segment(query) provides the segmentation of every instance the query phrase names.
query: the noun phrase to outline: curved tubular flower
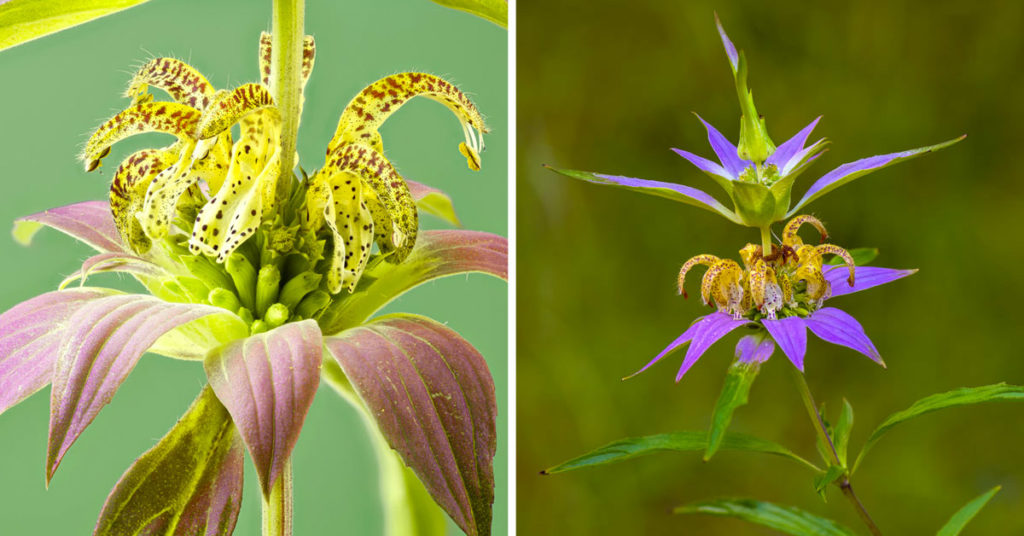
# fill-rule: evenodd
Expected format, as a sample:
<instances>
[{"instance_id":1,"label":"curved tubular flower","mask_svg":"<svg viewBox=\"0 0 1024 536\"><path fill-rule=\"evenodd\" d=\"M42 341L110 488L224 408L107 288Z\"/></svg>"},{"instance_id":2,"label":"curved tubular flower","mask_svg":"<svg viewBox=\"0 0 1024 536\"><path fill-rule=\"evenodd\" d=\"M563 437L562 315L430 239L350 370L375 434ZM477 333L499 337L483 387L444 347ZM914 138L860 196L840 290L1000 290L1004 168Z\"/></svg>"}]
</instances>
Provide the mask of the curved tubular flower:
<instances>
[{"instance_id":1,"label":"curved tubular flower","mask_svg":"<svg viewBox=\"0 0 1024 536\"><path fill-rule=\"evenodd\" d=\"M776 343L799 370L803 372L807 328L823 340L854 349L884 366L878 351L855 319L843 311L822 304L830 298L863 290L908 276L917 271L873 267L855 266L851 255L841 248L830 244L815 246L804 244L796 232L805 222L814 225L824 238L828 234L820 221L810 216L797 216L785 227L782 244L774 245L772 254L764 255L759 245L749 244L739 251L746 268L737 275L716 268L732 262L709 255L699 255L683 264L678 285L681 291L686 273L696 265L709 265L702 286L702 293L707 289L718 311L696 320L688 329L634 375L645 370L679 347L690 344L676 378L677 382L714 342L739 327L748 326L759 331L758 336L748 335L737 344L736 355L743 362L760 362L769 358ZM834 255L842 259L846 267L823 264L823 254ZM728 286L733 286L731 293L718 294ZM770 337L763 342L765 330Z\"/></svg>"},{"instance_id":2,"label":"curved tubular flower","mask_svg":"<svg viewBox=\"0 0 1024 536\"><path fill-rule=\"evenodd\" d=\"M732 70L742 113L739 144L735 145L724 135L704 119L697 116L706 129L710 145L717 158L717 162L681 149L671 149L710 177L725 191L734 206L730 211L712 196L697 188L671 183L589 172L549 168L566 176L594 183L612 185L671 199L710 210L735 223L763 229L795 214L809 203L862 176L890 165L951 146L967 136L962 136L937 144L884 155L870 157L841 165L815 181L800 200L791 206L792 188L797 177L825 151L828 141L822 138L808 145L809 136L821 118L817 118L786 141L776 147L768 136L763 117L758 115L746 82L747 70L744 54L736 49L715 16L718 30Z\"/></svg>"},{"instance_id":3,"label":"curved tubular flower","mask_svg":"<svg viewBox=\"0 0 1024 536\"><path fill-rule=\"evenodd\" d=\"M265 83L250 83L217 92L201 74L179 60L157 57L135 74L125 94L132 104L97 129L81 154L87 171L96 170L116 142L142 132L163 132L178 138L169 147L138 150L124 159L114 174L109 203L92 201L56 208L18 220L14 235L26 245L42 225L58 229L98 250L58 290L35 297L0 315L0 413L51 383L51 410L46 469L48 483L71 446L101 411L146 352L203 362L209 383L179 423L124 474L104 506L94 534L231 532L242 493L242 444L253 460L265 501L288 475L289 460L323 373L333 385L349 384L349 400L368 413L373 432L396 450L432 497L468 535L489 534L494 484L492 462L496 446L494 385L482 356L457 333L430 319L408 315L372 318L383 305L420 284L447 275L476 272L507 278L507 240L493 234L459 230L419 231L419 209L458 223L450 198L436 188L405 181L385 157L377 126L408 99L421 94L446 104L462 121L467 140L459 147L472 169L479 169L484 123L472 102L453 85L429 74L407 73L384 78L363 91L344 112L323 168L301 182L281 167L281 115ZM91 273L126 272L139 281L150 294L129 294L85 285ZM301 74L304 82L311 75L316 44L306 37ZM266 33L260 39L261 70L266 81L272 42ZM155 102L148 88L163 89L174 101ZM380 414L380 408L401 408L401 418ZM409 391L391 389L399 379ZM236 140L230 130L235 123L241 128ZM81 287L63 289L77 279Z\"/></svg>"}]
</instances>

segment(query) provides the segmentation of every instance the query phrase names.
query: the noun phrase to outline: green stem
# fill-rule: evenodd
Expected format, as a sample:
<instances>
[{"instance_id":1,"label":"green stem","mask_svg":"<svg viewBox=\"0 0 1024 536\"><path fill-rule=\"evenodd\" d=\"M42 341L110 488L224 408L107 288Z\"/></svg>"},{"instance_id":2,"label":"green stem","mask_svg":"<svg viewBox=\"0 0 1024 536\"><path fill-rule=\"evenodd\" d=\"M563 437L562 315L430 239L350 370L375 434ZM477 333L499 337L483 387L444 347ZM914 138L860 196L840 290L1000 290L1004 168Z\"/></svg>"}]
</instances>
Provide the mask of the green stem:
<instances>
[{"instance_id":1,"label":"green stem","mask_svg":"<svg viewBox=\"0 0 1024 536\"><path fill-rule=\"evenodd\" d=\"M293 509L292 468L290 458L285 464L284 470L271 490L270 498L263 500L262 536L292 536L292 529Z\"/></svg>"},{"instance_id":2,"label":"green stem","mask_svg":"<svg viewBox=\"0 0 1024 536\"><path fill-rule=\"evenodd\" d=\"M771 237L770 224L760 228L761 241L762 247L762 255L772 255L772 239Z\"/></svg>"},{"instance_id":3,"label":"green stem","mask_svg":"<svg viewBox=\"0 0 1024 536\"><path fill-rule=\"evenodd\" d=\"M292 185L295 163L295 152L302 96L301 75L303 41L304 37L304 0L273 0L272 43L270 83L270 89L281 116L281 174L277 184L278 202L285 201Z\"/></svg>"},{"instance_id":4,"label":"green stem","mask_svg":"<svg viewBox=\"0 0 1024 536\"><path fill-rule=\"evenodd\" d=\"M323 378L330 386L358 410L374 445L379 465L380 489L385 517L384 536L444 536L446 532L446 523L444 511L435 503L418 477L405 464L384 438L366 407L355 392L351 384L337 363L332 360L326 360L322 368Z\"/></svg>"},{"instance_id":5,"label":"green stem","mask_svg":"<svg viewBox=\"0 0 1024 536\"><path fill-rule=\"evenodd\" d=\"M272 0L272 43L270 89L281 116L282 125L281 140L281 173L277 186L279 205L290 191L295 163L294 159L301 100L301 78L304 8L304 0ZM263 501L262 536L292 536L293 501L291 460L287 460L282 474L273 487L270 496Z\"/></svg>"},{"instance_id":6,"label":"green stem","mask_svg":"<svg viewBox=\"0 0 1024 536\"><path fill-rule=\"evenodd\" d=\"M819 413L803 373L794 367L790 367L806 409L820 440L828 447L827 452L830 456L829 464L834 465L842 465L832 440ZM839 480L838 484L844 495L854 508L860 518L874 536L881 536L881 532L868 513L866 509L855 493L847 471Z\"/></svg>"}]
</instances>

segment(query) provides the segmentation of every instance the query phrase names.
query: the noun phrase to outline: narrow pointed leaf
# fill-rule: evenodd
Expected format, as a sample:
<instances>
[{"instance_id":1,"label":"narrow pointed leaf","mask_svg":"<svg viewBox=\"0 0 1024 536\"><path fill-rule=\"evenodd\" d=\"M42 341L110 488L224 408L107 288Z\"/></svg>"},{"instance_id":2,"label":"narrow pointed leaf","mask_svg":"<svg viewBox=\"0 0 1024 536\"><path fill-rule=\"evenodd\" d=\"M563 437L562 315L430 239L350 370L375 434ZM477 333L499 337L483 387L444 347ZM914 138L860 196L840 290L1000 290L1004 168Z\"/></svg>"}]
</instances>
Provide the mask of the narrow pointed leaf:
<instances>
[{"instance_id":1,"label":"narrow pointed leaf","mask_svg":"<svg viewBox=\"0 0 1024 536\"><path fill-rule=\"evenodd\" d=\"M320 317L319 322L326 334L333 334L347 327L359 325L386 304L412 288L440 277L471 272L480 272L504 279L508 278L508 246L506 238L486 232L455 230L424 231L410 255L403 263L395 265L372 264L368 267L360 284L352 295L343 300L339 300Z\"/></svg>"},{"instance_id":2,"label":"narrow pointed leaf","mask_svg":"<svg viewBox=\"0 0 1024 536\"><path fill-rule=\"evenodd\" d=\"M101 253L126 251L122 244L111 213L110 204L104 201L87 201L51 209L17 219L13 231L14 238L23 245L29 245L37 231L44 226L48 226L64 233L92 247Z\"/></svg>"},{"instance_id":3,"label":"narrow pointed leaf","mask_svg":"<svg viewBox=\"0 0 1024 536\"><path fill-rule=\"evenodd\" d=\"M748 394L753 382L759 371L759 364L737 362L729 367L723 387L712 414L708 439L703 459L706 461L710 459L720 447L725 436L735 410L748 402Z\"/></svg>"},{"instance_id":4,"label":"narrow pointed leaf","mask_svg":"<svg viewBox=\"0 0 1024 536\"><path fill-rule=\"evenodd\" d=\"M342 369L390 445L421 480L434 499L469 536L490 535L494 490L493 459L496 447L495 417L497 411L493 381L483 358L471 345L452 330L427 318L409 315L392 315L325 339L325 344Z\"/></svg>"},{"instance_id":5,"label":"narrow pointed leaf","mask_svg":"<svg viewBox=\"0 0 1024 536\"><path fill-rule=\"evenodd\" d=\"M603 465L661 452L677 451L684 452L692 451L697 452L704 451L708 443L708 433L703 431L685 431L679 432L624 439L616 441L575 458L545 470L542 474L554 474L589 467ZM817 466L795 454L779 444L747 435L735 433L726 433L720 442L719 450L726 450L756 452L778 455L792 460L816 471L822 471Z\"/></svg>"},{"instance_id":6,"label":"narrow pointed leaf","mask_svg":"<svg viewBox=\"0 0 1024 536\"><path fill-rule=\"evenodd\" d=\"M295 445L318 385L322 355L321 332L312 320L283 325L273 330L230 343L209 353L204 364L212 388L229 412L253 460L265 499L279 477Z\"/></svg>"},{"instance_id":7,"label":"narrow pointed leaf","mask_svg":"<svg viewBox=\"0 0 1024 536\"><path fill-rule=\"evenodd\" d=\"M225 310L205 305L166 302L150 296L133 294L106 297L91 301L74 313L59 332L63 342L54 368L47 464L47 480L52 477L64 454L105 405L109 403L117 390L146 350L163 334L178 326L210 314L229 314Z\"/></svg>"},{"instance_id":8,"label":"narrow pointed leaf","mask_svg":"<svg viewBox=\"0 0 1024 536\"><path fill-rule=\"evenodd\" d=\"M244 467L244 453L230 416L207 385L186 413L159 443L136 460L121 478L106 500L94 532L95 536L163 535L184 536L229 536L233 531L241 504Z\"/></svg>"},{"instance_id":9,"label":"narrow pointed leaf","mask_svg":"<svg viewBox=\"0 0 1024 536\"><path fill-rule=\"evenodd\" d=\"M853 409L849 401L844 398L841 413L833 431L833 443L838 455L841 465L845 468L847 465L847 454L850 436L854 420L854 416Z\"/></svg>"},{"instance_id":10,"label":"narrow pointed leaf","mask_svg":"<svg viewBox=\"0 0 1024 536\"><path fill-rule=\"evenodd\" d=\"M893 427L912 418L941 409L1001 400L1013 400L1024 401L1024 386L1017 386L1001 383L992 385L957 389L925 397L917 401L905 410L892 414L874 430L859 453L851 472L855 471L870 448L888 431Z\"/></svg>"},{"instance_id":11,"label":"narrow pointed leaf","mask_svg":"<svg viewBox=\"0 0 1024 536\"><path fill-rule=\"evenodd\" d=\"M968 502L968 503L954 514L946 524L938 531L937 536L956 536L960 534L963 529L977 514L1001 488L1001 486L997 486Z\"/></svg>"},{"instance_id":12,"label":"narrow pointed leaf","mask_svg":"<svg viewBox=\"0 0 1024 536\"><path fill-rule=\"evenodd\" d=\"M730 210L720 203L710 195L698 189L679 184L650 180L600 174L582 171L560 169L548 166L544 166L551 170L568 177L596 184L608 185L664 198L705 209L718 214L735 223L740 223L739 218Z\"/></svg>"},{"instance_id":13,"label":"narrow pointed leaf","mask_svg":"<svg viewBox=\"0 0 1024 536\"><path fill-rule=\"evenodd\" d=\"M703 514L735 518L766 527L794 536L856 536L853 531L831 520L816 516L798 508L749 499L719 499L694 503L673 509L675 514Z\"/></svg>"},{"instance_id":14,"label":"narrow pointed leaf","mask_svg":"<svg viewBox=\"0 0 1024 536\"><path fill-rule=\"evenodd\" d=\"M63 341L63 330L69 318L78 310L90 302L117 293L111 290L92 288L81 288L46 293L21 303L0 315L0 414L27 398L51 382L55 362Z\"/></svg>"},{"instance_id":15,"label":"narrow pointed leaf","mask_svg":"<svg viewBox=\"0 0 1024 536\"><path fill-rule=\"evenodd\" d=\"M458 227L463 227L456 214L451 198L441 190L414 181L406 180L408 186L411 194L418 208L421 212L433 215L446 221Z\"/></svg>"},{"instance_id":16,"label":"narrow pointed leaf","mask_svg":"<svg viewBox=\"0 0 1024 536\"><path fill-rule=\"evenodd\" d=\"M787 217L791 216L806 205L834 190L860 177L893 164L942 149L962 141L967 136L960 137L937 144L896 153L869 157L842 165L824 175L811 186L800 201L788 212Z\"/></svg>"},{"instance_id":17,"label":"narrow pointed leaf","mask_svg":"<svg viewBox=\"0 0 1024 536\"><path fill-rule=\"evenodd\" d=\"M437 4L469 13L490 21L502 27L507 29L507 22L508 4L507 0L432 0Z\"/></svg>"},{"instance_id":18,"label":"narrow pointed leaf","mask_svg":"<svg viewBox=\"0 0 1024 536\"><path fill-rule=\"evenodd\" d=\"M134 6L149 1L145 0L19 0L12 2L0 2L0 32L0 50L21 44Z\"/></svg>"}]
</instances>

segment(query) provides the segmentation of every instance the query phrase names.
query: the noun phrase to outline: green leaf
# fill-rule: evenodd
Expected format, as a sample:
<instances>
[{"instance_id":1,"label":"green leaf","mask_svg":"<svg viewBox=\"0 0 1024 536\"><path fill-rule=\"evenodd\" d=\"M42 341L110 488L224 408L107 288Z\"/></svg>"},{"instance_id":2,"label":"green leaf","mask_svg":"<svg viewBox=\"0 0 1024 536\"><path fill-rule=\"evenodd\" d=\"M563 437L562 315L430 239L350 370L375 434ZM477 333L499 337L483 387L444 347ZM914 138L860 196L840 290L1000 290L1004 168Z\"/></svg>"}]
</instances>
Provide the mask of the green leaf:
<instances>
[{"instance_id":1,"label":"green leaf","mask_svg":"<svg viewBox=\"0 0 1024 536\"><path fill-rule=\"evenodd\" d=\"M977 514L1001 488L1001 486L997 486L968 502L965 506L958 510L942 528L938 531L937 536L955 536L959 535L965 525L973 519Z\"/></svg>"},{"instance_id":2,"label":"green leaf","mask_svg":"<svg viewBox=\"0 0 1024 536\"><path fill-rule=\"evenodd\" d=\"M850 433L853 425L854 420L853 409L849 402L844 397L843 405L839 419L834 428L833 435L833 443L841 464L845 468L847 465L847 453Z\"/></svg>"},{"instance_id":3,"label":"green leaf","mask_svg":"<svg viewBox=\"0 0 1024 536\"><path fill-rule=\"evenodd\" d=\"M0 6L0 51L137 5L150 0L15 0Z\"/></svg>"},{"instance_id":4,"label":"green leaf","mask_svg":"<svg viewBox=\"0 0 1024 536\"><path fill-rule=\"evenodd\" d=\"M705 514L726 517L732 517L774 529L784 533L796 536L855 536L853 531L831 520L819 517L794 507L776 505L772 503L747 499L720 499L699 502L675 508L673 512L677 514Z\"/></svg>"},{"instance_id":5,"label":"green leaf","mask_svg":"<svg viewBox=\"0 0 1024 536\"><path fill-rule=\"evenodd\" d=\"M447 7L464 11L485 19L507 29L508 7L507 0L432 0L438 4Z\"/></svg>"},{"instance_id":6,"label":"green leaf","mask_svg":"<svg viewBox=\"0 0 1024 536\"><path fill-rule=\"evenodd\" d=\"M826 490L829 485L841 477L847 471L844 467L837 465L833 465L828 468L826 472L816 476L814 479L814 483L815 491L820 495L823 500L826 500Z\"/></svg>"},{"instance_id":7,"label":"green leaf","mask_svg":"<svg viewBox=\"0 0 1024 536\"><path fill-rule=\"evenodd\" d=\"M735 223L742 223L736 214L706 193L698 189L679 184L620 176L613 176L584 171L561 169L545 165L546 168L568 177L595 184L606 185L655 196L686 204L714 212Z\"/></svg>"},{"instance_id":8,"label":"green leaf","mask_svg":"<svg viewBox=\"0 0 1024 536\"><path fill-rule=\"evenodd\" d=\"M778 221L784 219L791 202L792 190L797 174L793 173L782 178L770 186L770 191L774 200L774 212L772 217L773 221Z\"/></svg>"},{"instance_id":9,"label":"green leaf","mask_svg":"<svg viewBox=\"0 0 1024 536\"><path fill-rule=\"evenodd\" d=\"M449 196L442 191L424 184L409 180L406 180L407 185L420 213L430 214L450 223L457 227L463 227L456 214L452 200Z\"/></svg>"},{"instance_id":10,"label":"green leaf","mask_svg":"<svg viewBox=\"0 0 1024 536\"><path fill-rule=\"evenodd\" d=\"M878 256L879 252L878 248L856 248L848 250L848 252L852 257L856 266L864 266L870 263ZM839 256L832 256L823 263L826 264L836 266L846 264Z\"/></svg>"},{"instance_id":11,"label":"green leaf","mask_svg":"<svg viewBox=\"0 0 1024 536\"><path fill-rule=\"evenodd\" d=\"M759 363L746 364L738 361L729 367L723 387L712 414L712 420L704 456L704 461L708 461L720 447L735 410L748 402L748 396L751 386L759 371Z\"/></svg>"},{"instance_id":12,"label":"green leaf","mask_svg":"<svg viewBox=\"0 0 1024 536\"><path fill-rule=\"evenodd\" d=\"M919 400L905 410L893 414L874 430L857 457L851 472L856 471L865 455L878 439L894 426L914 417L941 409L998 400L1024 400L1024 387L1001 383L992 385L968 388L961 388L950 391L929 396Z\"/></svg>"},{"instance_id":13,"label":"green leaf","mask_svg":"<svg viewBox=\"0 0 1024 536\"><path fill-rule=\"evenodd\" d=\"M94 532L95 536L119 536L143 534L203 534L230 535L235 525L242 497L244 454L230 416L207 385L188 411L159 443L133 463L121 478L105 502Z\"/></svg>"},{"instance_id":14,"label":"green leaf","mask_svg":"<svg viewBox=\"0 0 1024 536\"><path fill-rule=\"evenodd\" d=\"M708 433L701 431L684 431L679 432L619 440L545 470L542 474L554 474L582 468L613 463L659 452L672 451L693 451L698 452L704 450L708 441ZM733 433L725 435L720 444L720 450L734 450L758 452L782 456L797 462L818 472L822 471L817 466L793 453L784 447L773 442L746 435Z\"/></svg>"},{"instance_id":15,"label":"green leaf","mask_svg":"<svg viewBox=\"0 0 1024 536\"><path fill-rule=\"evenodd\" d=\"M736 213L744 225L761 228L774 222L775 210L775 201L770 189L760 184L735 181L733 192L733 197Z\"/></svg>"}]
</instances>

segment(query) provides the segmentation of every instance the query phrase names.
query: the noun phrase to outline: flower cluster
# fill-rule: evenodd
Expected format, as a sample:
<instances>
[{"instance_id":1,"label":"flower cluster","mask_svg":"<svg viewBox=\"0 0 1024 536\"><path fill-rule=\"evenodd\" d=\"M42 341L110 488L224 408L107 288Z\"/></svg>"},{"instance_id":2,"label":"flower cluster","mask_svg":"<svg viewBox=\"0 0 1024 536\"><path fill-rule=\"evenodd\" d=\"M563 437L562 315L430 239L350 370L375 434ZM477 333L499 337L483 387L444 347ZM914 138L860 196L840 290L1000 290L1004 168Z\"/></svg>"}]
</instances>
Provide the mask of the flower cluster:
<instances>
[{"instance_id":1,"label":"flower cluster","mask_svg":"<svg viewBox=\"0 0 1024 536\"><path fill-rule=\"evenodd\" d=\"M282 118L270 83L272 36L263 34L258 45L262 82L216 91L203 75L177 58L154 58L137 71L125 92L132 104L96 129L81 154L87 172L98 170L116 142L139 133L160 132L177 137L170 146L140 150L124 158L113 175L109 202L91 201L56 208L20 219L14 235L27 243L42 225L59 229L99 250L60 289L28 300L0 315L0 414L52 382L46 477L49 483L64 456L146 352L202 362L209 382L177 426L124 474L101 513L96 534L131 534L176 527L188 533L231 532L241 499L244 444L255 465L265 500L287 480L290 456L322 377L366 415L369 426L419 478L424 488L467 534L489 533L494 484L492 461L496 446L494 385L482 355L457 333L429 318L404 314L372 318L381 307L409 289L439 277L474 271L507 278L507 240L487 233L457 230L419 232L419 209L457 223L450 199L438 190L404 179L384 155L379 126L409 100L420 95L442 103L459 118L466 139L458 148L472 170L480 170L484 121L473 103L457 87L434 75L413 72L390 75L366 87L345 107L321 168L300 181L284 163ZM135 294L84 285L90 274L103 271L131 273L150 294ZM304 38L300 77L304 86L314 68L315 42ZM149 88L165 91L172 100L156 101ZM78 279L81 288L63 288Z\"/></svg>"},{"instance_id":2,"label":"flower cluster","mask_svg":"<svg viewBox=\"0 0 1024 536\"><path fill-rule=\"evenodd\" d=\"M841 247L831 244L805 244L797 233L802 225L809 224L819 231L823 242L828 235L824 225L814 216L802 215L792 219L783 229L781 244L772 244L771 254L765 255L761 245L748 244L739 251L743 267L735 261L705 254L690 258L681 268L678 281L680 295L687 296L684 286L688 272L699 264L708 266L701 283L701 297L704 303L716 308L717 312L702 317L637 373L642 372L681 345L690 344L676 378L677 382L713 343L737 328L746 326L757 331L741 339L736 348L736 357L743 363L763 362L771 356L777 343L797 368L803 372L807 328L825 341L849 347L883 364L879 353L856 320L841 310L823 306L827 299L863 290L913 274L917 270L903 270L855 265L852 255ZM829 254L842 261L845 266L829 264L823 259Z\"/></svg>"},{"instance_id":3,"label":"flower cluster","mask_svg":"<svg viewBox=\"0 0 1024 536\"><path fill-rule=\"evenodd\" d=\"M840 310L822 306L829 298L858 291L909 275L915 271L856 266L853 257L844 248L831 244L806 245L797 233L805 223L817 228L824 242L827 235L824 225L812 215L795 215L813 201L862 176L895 163L944 148L963 140L963 136L935 145L872 157L841 165L816 180L796 203L792 203L792 189L797 178L822 154L828 142L823 138L808 144L808 140L820 117L777 147L768 135L764 117L758 114L747 81L747 64L743 52L737 50L716 18L717 27L730 65L741 110L739 144L735 144L700 116L717 162L681 149L672 149L710 177L725 191L733 205L731 209L703 190L680 184L581 171L551 169L569 177L593 183L611 185L688 204L714 212L735 223L760 229L761 244L748 244L739 251L742 263L708 254L694 256L681 267L678 280L679 294L687 295L683 284L689 271L699 265L708 266L700 286L703 303L714 306L718 311L700 319L640 371L645 370L677 347L689 344L677 381L715 341L740 326L747 325L758 331L742 339L736 349L739 362L762 362L771 356L776 344L802 372L807 328L826 341L848 346L882 363L881 358L857 321ZM772 225L789 219L777 244L772 239ZM845 268L825 264L825 256L834 256L846 264Z\"/></svg>"}]
</instances>

